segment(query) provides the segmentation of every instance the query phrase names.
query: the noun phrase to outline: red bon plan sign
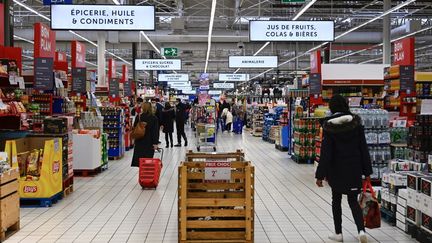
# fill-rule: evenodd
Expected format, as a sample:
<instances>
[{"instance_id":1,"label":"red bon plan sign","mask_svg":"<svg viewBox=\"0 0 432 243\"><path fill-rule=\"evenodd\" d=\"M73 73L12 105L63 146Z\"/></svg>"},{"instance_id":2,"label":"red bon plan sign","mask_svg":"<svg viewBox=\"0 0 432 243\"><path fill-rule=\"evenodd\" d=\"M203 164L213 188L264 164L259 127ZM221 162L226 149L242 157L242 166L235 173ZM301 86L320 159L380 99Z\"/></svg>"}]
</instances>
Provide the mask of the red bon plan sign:
<instances>
[{"instance_id":1,"label":"red bon plan sign","mask_svg":"<svg viewBox=\"0 0 432 243\"><path fill-rule=\"evenodd\" d=\"M415 65L415 38L413 37L409 37L395 42L394 47L394 62L393 60L394 65L408 66L412 66Z\"/></svg>"},{"instance_id":2,"label":"red bon plan sign","mask_svg":"<svg viewBox=\"0 0 432 243\"><path fill-rule=\"evenodd\" d=\"M72 68L85 68L86 66L85 60L86 54L86 48L85 44L81 43L77 41L72 41L71 49L72 59Z\"/></svg>"},{"instance_id":3,"label":"red bon plan sign","mask_svg":"<svg viewBox=\"0 0 432 243\"><path fill-rule=\"evenodd\" d=\"M316 73L314 74L321 73L321 51L317 50L319 51L315 51L310 54L310 67L311 73Z\"/></svg>"},{"instance_id":4,"label":"red bon plan sign","mask_svg":"<svg viewBox=\"0 0 432 243\"><path fill-rule=\"evenodd\" d=\"M41 57L46 58L53 58L55 57L56 41L55 32L50 29L51 28L46 25L41 23L36 23L34 26L34 57L37 58Z\"/></svg>"}]
</instances>

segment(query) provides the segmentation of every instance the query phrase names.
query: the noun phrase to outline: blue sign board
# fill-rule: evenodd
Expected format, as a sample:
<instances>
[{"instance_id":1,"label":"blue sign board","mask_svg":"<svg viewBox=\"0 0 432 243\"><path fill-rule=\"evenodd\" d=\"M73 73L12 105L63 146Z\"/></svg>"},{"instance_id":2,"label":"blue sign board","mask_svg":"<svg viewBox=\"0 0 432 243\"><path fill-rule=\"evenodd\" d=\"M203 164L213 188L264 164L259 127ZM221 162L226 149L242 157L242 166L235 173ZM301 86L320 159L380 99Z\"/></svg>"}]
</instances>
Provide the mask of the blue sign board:
<instances>
[{"instance_id":1,"label":"blue sign board","mask_svg":"<svg viewBox=\"0 0 432 243\"><path fill-rule=\"evenodd\" d=\"M48 5L63 4L73 4L73 0L43 0L43 5Z\"/></svg>"}]
</instances>

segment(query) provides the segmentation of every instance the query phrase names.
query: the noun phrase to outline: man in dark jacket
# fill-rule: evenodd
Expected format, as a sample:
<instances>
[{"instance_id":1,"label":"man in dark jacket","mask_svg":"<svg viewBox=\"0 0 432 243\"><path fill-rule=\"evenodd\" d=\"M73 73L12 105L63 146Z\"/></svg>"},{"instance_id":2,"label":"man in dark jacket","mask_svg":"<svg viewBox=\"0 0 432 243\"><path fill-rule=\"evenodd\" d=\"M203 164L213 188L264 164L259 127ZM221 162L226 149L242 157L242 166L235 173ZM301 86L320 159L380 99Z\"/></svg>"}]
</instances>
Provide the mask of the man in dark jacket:
<instances>
[{"instance_id":1,"label":"man in dark jacket","mask_svg":"<svg viewBox=\"0 0 432 243\"><path fill-rule=\"evenodd\" d=\"M365 234L365 230L362 211L357 199L362 187L362 176L365 176L368 181L372 173L372 168L364 131L359 117L351 113L347 102L345 98L339 95L335 95L330 101L329 105L332 116L323 121L323 139L319 164L315 176L317 180L316 183L319 187L323 187L323 179L327 180L332 189L332 207L335 230L335 234L328 237L333 241L343 242L342 229L342 213L341 202L343 194L347 195L349 204L359 233L359 239L362 243L367 242L367 238Z\"/></svg>"},{"instance_id":2,"label":"man in dark jacket","mask_svg":"<svg viewBox=\"0 0 432 243\"><path fill-rule=\"evenodd\" d=\"M175 114L176 122L177 137L178 143L174 146L177 147L181 147L181 140L182 136L185 142L185 146L188 146L188 143L184 128L185 126L185 114L186 110L185 105L180 101L182 100L178 99L176 101L176 116Z\"/></svg>"}]
</instances>

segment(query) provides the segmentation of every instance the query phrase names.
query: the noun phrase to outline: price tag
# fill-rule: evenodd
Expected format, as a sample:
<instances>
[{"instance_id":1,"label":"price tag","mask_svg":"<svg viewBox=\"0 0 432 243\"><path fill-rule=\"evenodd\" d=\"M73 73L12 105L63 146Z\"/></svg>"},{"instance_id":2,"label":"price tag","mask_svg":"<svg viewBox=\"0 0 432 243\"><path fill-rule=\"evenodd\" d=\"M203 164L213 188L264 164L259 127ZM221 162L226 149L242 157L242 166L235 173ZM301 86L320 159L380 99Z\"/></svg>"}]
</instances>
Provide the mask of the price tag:
<instances>
[{"instance_id":1,"label":"price tag","mask_svg":"<svg viewBox=\"0 0 432 243\"><path fill-rule=\"evenodd\" d=\"M210 182L223 182L230 181L231 179L231 163L226 161L219 162L215 161L213 162L205 162L205 181Z\"/></svg>"},{"instance_id":2,"label":"price tag","mask_svg":"<svg viewBox=\"0 0 432 243\"><path fill-rule=\"evenodd\" d=\"M19 83L19 88L21 89L25 89L25 85L24 78L22 77L18 77L16 78L18 85Z\"/></svg>"},{"instance_id":3,"label":"price tag","mask_svg":"<svg viewBox=\"0 0 432 243\"><path fill-rule=\"evenodd\" d=\"M407 125L407 120L406 118L404 119L399 119L395 120L393 125L394 127L405 128Z\"/></svg>"}]
</instances>

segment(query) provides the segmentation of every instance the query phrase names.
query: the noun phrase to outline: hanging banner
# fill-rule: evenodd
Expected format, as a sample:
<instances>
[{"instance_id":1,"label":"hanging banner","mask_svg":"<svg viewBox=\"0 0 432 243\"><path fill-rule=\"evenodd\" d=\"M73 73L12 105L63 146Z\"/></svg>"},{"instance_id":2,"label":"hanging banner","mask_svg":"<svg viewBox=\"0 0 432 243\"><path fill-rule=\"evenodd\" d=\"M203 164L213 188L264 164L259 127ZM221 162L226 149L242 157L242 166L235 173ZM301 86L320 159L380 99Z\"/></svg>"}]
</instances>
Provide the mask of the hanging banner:
<instances>
[{"instance_id":1,"label":"hanging banner","mask_svg":"<svg viewBox=\"0 0 432 243\"><path fill-rule=\"evenodd\" d=\"M116 65L115 60L111 59L108 59L108 79L110 80L114 78L116 78Z\"/></svg>"},{"instance_id":2,"label":"hanging banner","mask_svg":"<svg viewBox=\"0 0 432 243\"><path fill-rule=\"evenodd\" d=\"M309 84L310 94L314 95L315 94L319 95L320 93L321 95L321 74L317 73L311 73L309 77Z\"/></svg>"},{"instance_id":3,"label":"hanging banner","mask_svg":"<svg viewBox=\"0 0 432 243\"><path fill-rule=\"evenodd\" d=\"M37 57L34 61L34 88L38 90L53 90L54 88L54 82L53 63L53 59L51 58L45 58Z\"/></svg>"},{"instance_id":4,"label":"hanging banner","mask_svg":"<svg viewBox=\"0 0 432 243\"><path fill-rule=\"evenodd\" d=\"M85 44L82 43L77 41L72 41L71 48L72 64L72 68L85 68L86 66L86 48Z\"/></svg>"},{"instance_id":5,"label":"hanging banner","mask_svg":"<svg viewBox=\"0 0 432 243\"><path fill-rule=\"evenodd\" d=\"M121 82L124 83L125 83L126 80L128 80L129 73L128 72L128 66L124 64L123 66L122 64L122 77Z\"/></svg>"},{"instance_id":6,"label":"hanging banner","mask_svg":"<svg viewBox=\"0 0 432 243\"><path fill-rule=\"evenodd\" d=\"M250 41L293 41L297 42L308 41L334 41L334 21L259 21L249 21L249 35Z\"/></svg>"},{"instance_id":7,"label":"hanging banner","mask_svg":"<svg viewBox=\"0 0 432 243\"><path fill-rule=\"evenodd\" d=\"M59 70L67 72L68 70L68 66L67 57L65 52L61 52L57 51L55 52L54 69L55 70Z\"/></svg>"},{"instance_id":8,"label":"hanging banner","mask_svg":"<svg viewBox=\"0 0 432 243\"><path fill-rule=\"evenodd\" d=\"M51 5L51 28L55 30L105 30L110 31L119 30L132 31L155 30L155 6L102 5Z\"/></svg>"},{"instance_id":9,"label":"hanging banner","mask_svg":"<svg viewBox=\"0 0 432 243\"><path fill-rule=\"evenodd\" d=\"M182 64L181 59L136 59L135 62L135 70L181 70Z\"/></svg>"},{"instance_id":10,"label":"hanging banner","mask_svg":"<svg viewBox=\"0 0 432 243\"><path fill-rule=\"evenodd\" d=\"M87 91L87 84L86 80L87 77L86 72L86 68L72 68L72 90L73 92L82 93L86 93Z\"/></svg>"},{"instance_id":11,"label":"hanging banner","mask_svg":"<svg viewBox=\"0 0 432 243\"><path fill-rule=\"evenodd\" d=\"M50 29L49 27L44 24L40 23L35 23L34 26L34 58L40 58L38 57L49 58L54 58L55 56L56 44L55 39L56 41L55 32Z\"/></svg>"},{"instance_id":12,"label":"hanging banner","mask_svg":"<svg viewBox=\"0 0 432 243\"><path fill-rule=\"evenodd\" d=\"M321 51L318 50L313 52L310 55L310 72L313 73L321 73Z\"/></svg>"},{"instance_id":13,"label":"hanging banner","mask_svg":"<svg viewBox=\"0 0 432 243\"><path fill-rule=\"evenodd\" d=\"M189 81L189 74L158 74L158 82L182 82Z\"/></svg>"},{"instance_id":14,"label":"hanging banner","mask_svg":"<svg viewBox=\"0 0 432 243\"><path fill-rule=\"evenodd\" d=\"M187 86L191 86L191 82L187 81L189 82L168 82L168 85L172 87L176 87Z\"/></svg>"},{"instance_id":15,"label":"hanging banner","mask_svg":"<svg viewBox=\"0 0 432 243\"><path fill-rule=\"evenodd\" d=\"M119 80L113 78L109 80L109 96L112 98L118 98L119 96L119 89L120 91L119 84Z\"/></svg>"},{"instance_id":16,"label":"hanging banner","mask_svg":"<svg viewBox=\"0 0 432 243\"><path fill-rule=\"evenodd\" d=\"M241 82L245 82L249 80L249 74L219 74L219 76L218 80L220 81L224 81Z\"/></svg>"},{"instance_id":17,"label":"hanging banner","mask_svg":"<svg viewBox=\"0 0 432 243\"><path fill-rule=\"evenodd\" d=\"M131 84L133 81L129 79L126 79L124 82L124 95L127 97L129 97L133 95L132 90Z\"/></svg>"},{"instance_id":18,"label":"hanging banner","mask_svg":"<svg viewBox=\"0 0 432 243\"><path fill-rule=\"evenodd\" d=\"M278 57L276 56L230 56L229 59L229 68L276 68L278 64Z\"/></svg>"},{"instance_id":19,"label":"hanging banner","mask_svg":"<svg viewBox=\"0 0 432 243\"><path fill-rule=\"evenodd\" d=\"M210 95L219 95L223 92L220 90L209 90L208 93Z\"/></svg>"},{"instance_id":20,"label":"hanging banner","mask_svg":"<svg viewBox=\"0 0 432 243\"><path fill-rule=\"evenodd\" d=\"M409 37L395 42L394 45L394 58L393 63L394 65L413 66L415 65L415 38L413 37Z\"/></svg>"},{"instance_id":21,"label":"hanging banner","mask_svg":"<svg viewBox=\"0 0 432 243\"><path fill-rule=\"evenodd\" d=\"M213 83L213 88L218 89L234 89L235 86L234 83Z\"/></svg>"}]
</instances>

